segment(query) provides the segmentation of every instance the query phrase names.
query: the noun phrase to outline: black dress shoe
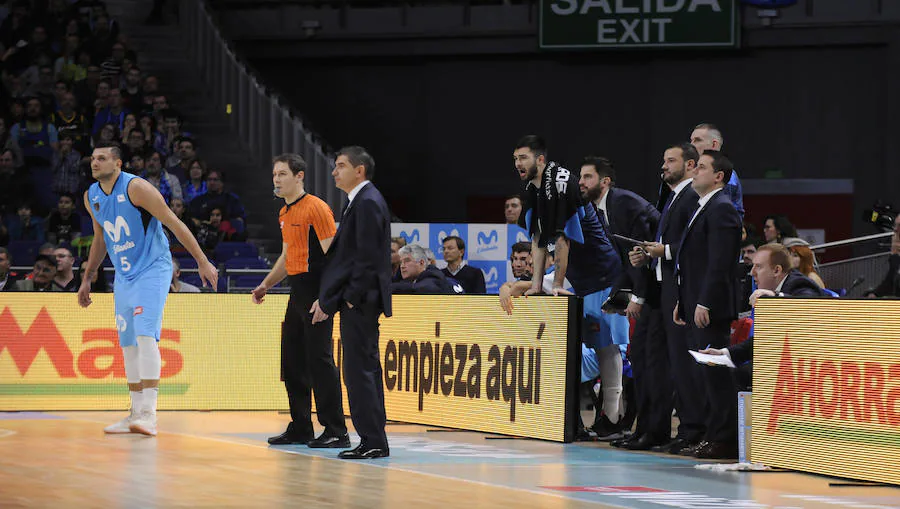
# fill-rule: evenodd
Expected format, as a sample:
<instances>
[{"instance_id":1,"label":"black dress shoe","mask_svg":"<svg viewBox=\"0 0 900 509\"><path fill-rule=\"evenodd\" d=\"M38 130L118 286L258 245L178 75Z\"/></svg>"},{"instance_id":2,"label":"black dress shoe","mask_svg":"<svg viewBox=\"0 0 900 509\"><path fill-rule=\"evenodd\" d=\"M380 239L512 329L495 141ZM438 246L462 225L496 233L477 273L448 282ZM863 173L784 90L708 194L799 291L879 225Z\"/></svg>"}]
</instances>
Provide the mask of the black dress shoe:
<instances>
[{"instance_id":1,"label":"black dress shoe","mask_svg":"<svg viewBox=\"0 0 900 509\"><path fill-rule=\"evenodd\" d=\"M668 441L659 445L655 446L650 449L652 452L673 454L672 449L675 448L676 450L681 448L686 443L684 439L679 438L675 438Z\"/></svg>"},{"instance_id":2,"label":"black dress shoe","mask_svg":"<svg viewBox=\"0 0 900 509\"><path fill-rule=\"evenodd\" d=\"M693 443L689 443L673 454L676 454L682 456L688 456L695 457L698 450L706 446L710 442L704 441Z\"/></svg>"},{"instance_id":3,"label":"black dress shoe","mask_svg":"<svg viewBox=\"0 0 900 509\"><path fill-rule=\"evenodd\" d=\"M706 442L703 446L697 449L694 456L701 459L738 459L738 447L736 443L720 442Z\"/></svg>"},{"instance_id":4,"label":"black dress shoe","mask_svg":"<svg viewBox=\"0 0 900 509\"><path fill-rule=\"evenodd\" d=\"M285 432L277 436L268 438L268 443L272 445L282 445L299 444L301 445L306 444L314 437L300 434L295 431L293 422L290 422Z\"/></svg>"},{"instance_id":5,"label":"black dress shoe","mask_svg":"<svg viewBox=\"0 0 900 509\"><path fill-rule=\"evenodd\" d=\"M312 440L307 443L308 448L341 448L346 449L350 447L350 442L349 435L345 433L341 435L335 435L325 430L319 437Z\"/></svg>"},{"instance_id":6,"label":"black dress shoe","mask_svg":"<svg viewBox=\"0 0 900 509\"><path fill-rule=\"evenodd\" d=\"M381 458L390 456L389 450L387 447L383 448L375 448L362 444L353 449L343 451L338 454L338 458L343 459L370 459Z\"/></svg>"},{"instance_id":7,"label":"black dress shoe","mask_svg":"<svg viewBox=\"0 0 900 509\"><path fill-rule=\"evenodd\" d=\"M623 447L629 450L643 451L650 450L655 446L662 444L663 440L658 438L652 434L648 433L643 435L637 440L626 443Z\"/></svg>"},{"instance_id":8,"label":"black dress shoe","mask_svg":"<svg viewBox=\"0 0 900 509\"><path fill-rule=\"evenodd\" d=\"M643 433L636 433L629 436L615 440L611 441L610 445L617 448L627 448L627 444L639 440L643 435Z\"/></svg>"}]
</instances>

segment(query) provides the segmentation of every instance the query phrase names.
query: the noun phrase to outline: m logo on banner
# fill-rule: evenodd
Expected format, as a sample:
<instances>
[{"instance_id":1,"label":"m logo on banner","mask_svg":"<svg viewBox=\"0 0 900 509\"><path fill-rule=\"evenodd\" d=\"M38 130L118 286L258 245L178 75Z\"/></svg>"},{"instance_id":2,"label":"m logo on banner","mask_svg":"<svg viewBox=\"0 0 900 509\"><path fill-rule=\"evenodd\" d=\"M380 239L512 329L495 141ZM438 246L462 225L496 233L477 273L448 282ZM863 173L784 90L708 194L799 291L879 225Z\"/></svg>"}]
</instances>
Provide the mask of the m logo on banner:
<instances>
[{"instance_id":1,"label":"m logo on banner","mask_svg":"<svg viewBox=\"0 0 900 509\"><path fill-rule=\"evenodd\" d=\"M441 230L438 235L438 244L443 244L444 239L449 236L461 237L461 235L458 229L453 228L449 233L445 231Z\"/></svg>"},{"instance_id":2,"label":"m logo on banner","mask_svg":"<svg viewBox=\"0 0 900 509\"><path fill-rule=\"evenodd\" d=\"M122 232L124 229L125 236L130 236L130 229L125 219L121 216L117 216L114 225L108 221L104 221L103 226L104 230L106 233L114 243L118 243L122 237Z\"/></svg>"},{"instance_id":3,"label":"m logo on banner","mask_svg":"<svg viewBox=\"0 0 900 509\"><path fill-rule=\"evenodd\" d=\"M419 243L420 241L420 233L418 229L415 229L408 233L405 231L400 231L400 235L408 244Z\"/></svg>"},{"instance_id":4,"label":"m logo on banner","mask_svg":"<svg viewBox=\"0 0 900 509\"><path fill-rule=\"evenodd\" d=\"M477 234L477 240L476 253L481 254L499 249L499 232L495 229L487 233L480 230Z\"/></svg>"}]
</instances>

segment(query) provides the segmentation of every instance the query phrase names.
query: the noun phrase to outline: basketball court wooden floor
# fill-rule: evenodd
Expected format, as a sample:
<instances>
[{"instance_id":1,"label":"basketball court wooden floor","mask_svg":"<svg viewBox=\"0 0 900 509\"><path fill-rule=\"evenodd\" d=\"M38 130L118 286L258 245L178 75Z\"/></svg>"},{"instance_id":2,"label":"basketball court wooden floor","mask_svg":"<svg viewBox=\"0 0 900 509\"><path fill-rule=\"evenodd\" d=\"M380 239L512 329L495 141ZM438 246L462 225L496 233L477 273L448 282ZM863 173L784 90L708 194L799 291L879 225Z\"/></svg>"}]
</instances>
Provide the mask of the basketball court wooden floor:
<instances>
[{"instance_id":1,"label":"basketball court wooden floor","mask_svg":"<svg viewBox=\"0 0 900 509\"><path fill-rule=\"evenodd\" d=\"M430 430L424 426L390 424L391 458L367 462L337 460L335 450L313 450L300 446L269 447L264 439L283 430L288 417L274 412L160 412L160 434L156 439L133 435L103 436L102 427L123 415L114 412L0 413L0 508L41 507L89 508L218 507L343 507L368 509L418 507L512 507L570 508L583 507L663 508L900 508L900 488L829 486L837 480L794 473L719 473L693 468L701 462L655 454L620 451L599 443L566 445L532 440L488 439L486 434Z\"/></svg>"}]
</instances>

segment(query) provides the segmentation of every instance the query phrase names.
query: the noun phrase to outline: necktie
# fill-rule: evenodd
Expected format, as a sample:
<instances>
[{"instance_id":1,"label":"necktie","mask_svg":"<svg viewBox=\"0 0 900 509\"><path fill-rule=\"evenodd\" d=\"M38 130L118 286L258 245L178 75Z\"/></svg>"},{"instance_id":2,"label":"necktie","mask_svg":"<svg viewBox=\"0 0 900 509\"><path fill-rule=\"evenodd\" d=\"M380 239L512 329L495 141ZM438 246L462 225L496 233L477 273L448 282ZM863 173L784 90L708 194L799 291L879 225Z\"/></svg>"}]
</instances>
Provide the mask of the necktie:
<instances>
[{"instance_id":1,"label":"necktie","mask_svg":"<svg viewBox=\"0 0 900 509\"><path fill-rule=\"evenodd\" d=\"M610 230L608 219L606 213L602 208L598 207L597 208L597 213L599 217L601 223L604 228L608 233Z\"/></svg>"},{"instance_id":2,"label":"necktie","mask_svg":"<svg viewBox=\"0 0 900 509\"><path fill-rule=\"evenodd\" d=\"M669 196L664 206L660 217L660 221L656 237L656 242L661 242L662 231L664 226L668 220L668 213L673 202L675 197L675 192L669 194ZM659 258L653 258L651 262L651 270L655 271L657 266L659 262Z\"/></svg>"},{"instance_id":3,"label":"necktie","mask_svg":"<svg viewBox=\"0 0 900 509\"><path fill-rule=\"evenodd\" d=\"M351 202L348 200L344 205L342 209L341 215L341 219L345 216Z\"/></svg>"}]
</instances>

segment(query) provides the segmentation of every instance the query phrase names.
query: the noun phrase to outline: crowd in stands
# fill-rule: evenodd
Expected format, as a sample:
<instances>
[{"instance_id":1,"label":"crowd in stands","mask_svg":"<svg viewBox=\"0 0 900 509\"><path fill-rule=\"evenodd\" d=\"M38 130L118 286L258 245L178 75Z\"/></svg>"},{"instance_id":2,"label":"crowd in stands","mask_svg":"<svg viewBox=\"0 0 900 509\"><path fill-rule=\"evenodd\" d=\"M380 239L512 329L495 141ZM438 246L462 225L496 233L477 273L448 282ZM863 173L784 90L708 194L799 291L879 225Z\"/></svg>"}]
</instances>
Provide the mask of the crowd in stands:
<instances>
[{"instance_id":1,"label":"crowd in stands","mask_svg":"<svg viewBox=\"0 0 900 509\"><path fill-rule=\"evenodd\" d=\"M219 242L246 240L245 209L238 195L225 190L225 174L219 169L209 167L201 157L197 139L183 127L183 118L166 97L158 77L141 71L138 54L130 47L129 40L101 0L16 0L0 4L0 209L0 246L8 246L7 257L20 243L48 243L70 250L76 262L87 253L93 234L92 222L83 205L83 194L93 182L90 166L92 147L100 141L118 141L123 148L123 169L146 179L158 189L172 209L187 224L212 259ZM186 254L173 235L169 237L174 255ZM45 289L53 286L40 279L34 289ZM22 263L38 262L32 252Z\"/></svg>"}]
</instances>

